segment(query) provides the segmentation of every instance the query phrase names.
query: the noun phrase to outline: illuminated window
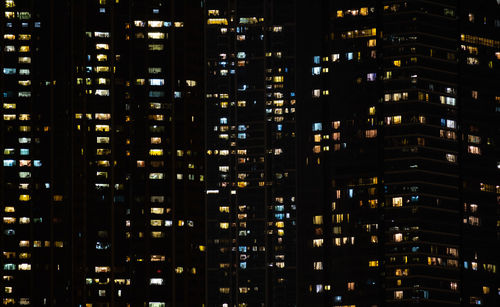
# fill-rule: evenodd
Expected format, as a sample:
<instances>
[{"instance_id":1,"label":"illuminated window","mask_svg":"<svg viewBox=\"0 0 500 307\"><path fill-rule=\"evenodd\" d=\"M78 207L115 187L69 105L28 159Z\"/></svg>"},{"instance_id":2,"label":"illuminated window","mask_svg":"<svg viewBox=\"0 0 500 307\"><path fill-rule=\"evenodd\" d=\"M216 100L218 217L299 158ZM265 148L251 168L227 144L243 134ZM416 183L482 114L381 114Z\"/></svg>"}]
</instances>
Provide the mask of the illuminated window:
<instances>
[{"instance_id":1,"label":"illuminated window","mask_svg":"<svg viewBox=\"0 0 500 307\"><path fill-rule=\"evenodd\" d=\"M323 270L323 263L321 262L313 262L313 269L316 270Z\"/></svg>"},{"instance_id":2,"label":"illuminated window","mask_svg":"<svg viewBox=\"0 0 500 307\"><path fill-rule=\"evenodd\" d=\"M392 199L392 203L393 207L401 207L403 205L403 201L402 197L393 197Z\"/></svg>"},{"instance_id":3,"label":"illuminated window","mask_svg":"<svg viewBox=\"0 0 500 307\"><path fill-rule=\"evenodd\" d=\"M319 216L314 216L313 219L313 224L318 225L324 224L323 223L323 216L321 215L317 215Z\"/></svg>"},{"instance_id":4,"label":"illuminated window","mask_svg":"<svg viewBox=\"0 0 500 307\"><path fill-rule=\"evenodd\" d=\"M151 39L164 39L165 37L165 33L161 32L148 32L148 38Z\"/></svg>"},{"instance_id":5,"label":"illuminated window","mask_svg":"<svg viewBox=\"0 0 500 307\"><path fill-rule=\"evenodd\" d=\"M371 130L366 130L365 133L365 137L368 138L375 138L377 135L377 130L375 129L369 129Z\"/></svg>"},{"instance_id":6,"label":"illuminated window","mask_svg":"<svg viewBox=\"0 0 500 307\"><path fill-rule=\"evenodd\" d=\"M401 242L403 240L403 236L402 233L397 233L393 235L393 240L396 242Z\"/></svg>"},{"instance_id":7,"label":"illuminated window","mask_svg":"<svg viewBox=\"0 0 500 307\"><path fill-rule=\"evenodd\" d=\"M456 155L454 154L446 154L446 160L449 162L455 163L457 158L456 159Z\"/></svg>"},{"instance_id":8,"label":"illuminated window","mask_svg":"<svg viewBox=\"0 0 500 307\"><path fill-rule=\"evenodd\" d=\"M477 146L468 146L468 153L480 155L481 153L481 149Z\"/></svg>"},{"instance_id":9,"label":"illuminated window","mask_svg":"<svg viewBox=\"0 0 500 307\"><path fill-rule=\"evenodd\" d=\"M313 247L319 247L323 246L324 239L323 241L323 239L314 239L313 242Z\"/></svg>"},{"instance_id":10,"label":"illuminated window","mask_svg":"<svg viewBox=\"0 0 500 307\"><path fill-rule=\"evenodd\" d=\"M163 149L150 149L149 151L149 155L152 156L162 156L163 154Z\"/></svg>"}]
</instances>

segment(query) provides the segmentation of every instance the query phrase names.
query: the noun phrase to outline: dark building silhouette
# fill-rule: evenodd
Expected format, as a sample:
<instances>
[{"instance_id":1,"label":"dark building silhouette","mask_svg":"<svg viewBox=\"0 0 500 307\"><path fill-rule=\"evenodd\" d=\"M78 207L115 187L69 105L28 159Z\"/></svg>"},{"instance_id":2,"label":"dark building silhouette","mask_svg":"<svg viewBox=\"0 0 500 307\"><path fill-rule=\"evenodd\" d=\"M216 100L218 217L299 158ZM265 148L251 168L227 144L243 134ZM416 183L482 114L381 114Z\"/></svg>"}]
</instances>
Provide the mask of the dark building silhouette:
<instances>
[{"instance_id":1,"label":"dark building silhouette","mask_svg":"<svg viewBox=\"0 0 500 307\"><path fill-rule=\"evenodd\" d=\"M203 58L200 53L203 46L203 12L199 2L171 1L97 1L3 1L1 26L3 38L1 63L2 67L3 119L1 123L3 162L1 178L3 276L1 294L4 305L65 306L142 306L201 305L203 301L205 240L204 227L203 103Z\"/></svg>"},{"instance_id":2,"label":"dark building silhouette","mask_svg":"<svg viewBox=\"0 0 500 307\"><path fill-rule=\"evenodd\" d=\"M296 26L307 43L299 58L310 62L309 67L301 66L300 76L307 76L298 91L298 114L308 118L300 123L305 135L299 139L307 167L299 167L299 177L311 184L298 192L298 207L302 275L299 280L303 296L299 304L339 306L405 306L416 304L429 306L476 305L498 306L498 207L499 203L498 100L499 61L500 7L496 1L485 1L478 5L467 1L317 1L298 10L310 16L304 24Z\"/></svg>"},{"instance_id":3,"label":"dark building silhouette","mask_svg":"<svg viewBox=\"0 0 500 307\"><path fill-rule=\"evenodd\" d=\"M294 1L221 1L211 0L206 2L205 52L206 70L206 98L205 103L206 125L207 249L207 306L289 306L295 304L297 293L296 236L297 178L296 147L296 96L295 13Z\"/></svg>"},{"instance_id":4,"label":"dark building silhouette","mask_svg":"<svg viewBox=\"0 0 500 307\"><path fill-rule=\"evenodd\" d=\"M498 268L500 256L500 3L496 0L473 1L219 0L103 0L69 1L5 0L1 2L0 96L2 103L0 126L0 165L1 259L0 298L2 305L61 306L213 306L226 307L281 306L500 306Z\"/></svg>"}]
</instances>

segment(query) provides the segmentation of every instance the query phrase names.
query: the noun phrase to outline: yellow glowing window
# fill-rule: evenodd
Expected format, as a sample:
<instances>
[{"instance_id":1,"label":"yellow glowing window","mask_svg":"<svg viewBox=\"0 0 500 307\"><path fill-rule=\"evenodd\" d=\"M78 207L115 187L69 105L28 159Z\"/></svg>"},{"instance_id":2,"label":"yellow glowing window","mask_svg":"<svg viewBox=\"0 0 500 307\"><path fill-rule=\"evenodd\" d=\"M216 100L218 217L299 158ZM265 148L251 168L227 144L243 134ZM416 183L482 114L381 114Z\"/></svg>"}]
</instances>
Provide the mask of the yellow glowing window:
<instances>
[{"instance_id":1,"label":"yellow glowing window","mask_svg":"<svg viewBox=\"0 0 500 307\"><path fill-rule=\"evenodd\" d=\"M19 57L18 59L18 63L22 63L27 64L31 63L31 57Z\"/></svg>"},{"instance_id":2,"label":"yellow glowing window","mask_svg":"<svg viewBox=\"0 0 500 307\"><path fill-rule=\"evenodd\" d=\"M378 267L378 260L371 260L373 261L369 261L369 267Z\"/></svg>"},{"instance_id":3,"label":"yellow glowing window","mask_svg":"<svg viewBox=\"0 0 500 307\"><path fill-rule=\"evenodd\" d=\"M229 227L229 223L225 222L221 223L220 222L219 227L222 229L228 229Z\"/></svg>"},{"instance_id":4,"label":"yellow glowing window","mask_svg":"<svg viewBox=\"0 0 500 307\"><path fill-rule=\"evenodd\" d=\"M284 222L283 221L279 221L275 223L276 227L280 228L284 228Z\"/></svg>"},{"instance_id":5,"label":"yellow glowing window","mask_svg":"<svg viewBox=\"0 0 500 307\"><path fill-rule=\"evenodd\" d=\"M342 10L338 10L336 13L336 15L338 18L342 18L344 15L343 16L343 11Z\"/></svg>"},{"instance_id":6,"label":"yellow glowing window","mask_svg":"<svg viewBox=\"0 0 500 307\"><path fill-rule=\"evenodd\" d=\"M368 15L368 9L367 7L363 7L361 8L360 9L360 15L364 16Z\"/></svg>"},{"instance_id":7,"label":"yellow glowing window","mask_svg":"<svg viewBox=\"0 0 500 307\"><path fill-rule=\"evenodd\" d=\"M111 117L112 116L108 113L95 113L95 119L98 120L109 120Z\"/></svg>"},{"instance_id":8,"label":"yellow glowing window","mask_svg":"<svg viewBox=\"0 0 500 307\"><path fill-rule=\"evenodd\" d=\"M30 114L19 114L19 115L18 119L22 121L30 120L31 117Z\"/></svg>"},{"instance_id":9,"label":"yellow glowing window","mask_svg":"<svg viewBox=\"0 0 500 307\"><path fill-rule=\"evenodd\" d=\"M392 203L393 207L401 207L403 205L403 201L402 197L393 197L392 199Z\"/></svg>"},{"instance_id":10,"label":"yellow glowing window","mask_svg":"<svg viewBox=\"0 0 500 307\"><path fill-rule=\"evenodd\" d=\"M107 44L96 44L96 50L107 50L109 49L109 45Z\"/></svg>"},{"instance_id":11,"label":"yellow glowing window","mask_svg":"<svg viewBox=\"0 0 500 307\"><path fill-rule=\"evenodd\" d=\"M158 28L163 26L163 21L148 21L148 27L157 28Z\"/></svg>"},{"instance_id":12,"label":"yellow glowing window","mask_svg":"<svg viewBox=\"0 0 500 307\"><path fill-rule=\"evenodd\" d=\"M110 162L107 160L99 160L98 162L97 160L97 165L101 167L108 167L110 166Z\"/></svg>"},{"instance_id":13,"label":"yellow glowing window","mask_svg":"<svg viewBox=\"0 0 500 307\"><path fill-rule=\"evenodd\" d=\"M106 61L107 59L107 55L103 54L98 54L96 57L98 61Z\"/></svg>"},{"instance_id":14,"label":"yellow glowing window","mask_svg":"<svg viewBox=\"0 0 500 307\"><path fill-rule=\"evenodd\" d=\"M149 151L149 155L152 156L162 156L163 154L163 149L150 149Z\"/></svg>"},{"instance_id":15,"label":"yellow glowing window","mask_svg":"<svg viewBox=\"0 0 500 307\"><path fill-rule=\"evenodd\" d=\"M219 14L219 10L208 10L208 16L218 16Z\"/></svg>"},{"instance_id":16,"label":"yellow glowing window","mask_svg":"<svg viewBox=\"0 0 500 307\"><path fill-rule=\"evenodd\" d=\"M4 34L4 39L7 40L13 40L15 39L15 35L13 34Z\"/></svg>"},{"instance_id":17,"label":"yellow glowing window","mask_svg":"<svg viewBox=\"0 0 500 307\"><path fill-rule=\"evenodd\" d=\"M401 60L394 60L393 62L394 66L399 67L401 66Z\"/></svg>"},{"instance_id":18,"label":"yellow glowing window","mask_svg":"<svg viewBox=\"0 0 500 307\"><path fill-rule=\"evenodd\" d=\"M240 181L239 183L238 181L238 186L239 188L243 188L247 186L248 184L248 182L244 181Z\"/></svg>"},{"instance_id":19,"label":"yellow glowing window","mask_svg":"<svg viewBox=\"0 0 500 307\"><path fill-rule=\"evenodd\" d=\"M161 137L151 137L150 140L151 144L161 144Z\"/></svg>"},{"instance_id":20,"label":"yellow glowing window","mask_svg":"<svg viewBox=\"0 0 500 307\"><path fill-rule=\"evenodd\" d=\"M30 47L28 46L20 46L19 51L20 52L28 52L30 51Z\"/></svg>"},{"instance_id":21,"label":"yellow glowing window","mask_svg":"<svg viewBox=\"0 0 500 307\"><path fill-rule=\"evenodd\" d=\"M151 213L154 214L163 214L164 212L164 208L152 207L151 209Z\"/></svg>"},{"instance_id":22,"label":"yellow glowing window","mask_svg":"<svg viewBox=\"0 0 500 307\"><path fill-rule=\"evenodd\" d=\"M20 34L19 36L19 40L29 40L31 39L31 35L29 34Z\"/></svg>"},{"instance_id":23,"label":"yellow glowing window","mask_svg":"<svg viewBox=\"0 0 500 307\"><path fill-rule=\"evenodd\" d=\"M109 129L109 125L96 125L95 127L95 131L104 132L109 132L110 128Z\"/></svg>"},{"instance_id":24,"label":"yellow glowing window","mask_svg":"<svg viewBox=\"0 0 500 307\"><path fill-rule=\"evenodd\" d=\"M210 18L207 20L207 24L210 25L228 25L228 22L226 18Z\"/></svg>"},{"instance_id":25,"label":"yellow glowing window","mask_svg":"<svg viewBox=\"0 0 500 307\"><path fill-rule=\"evenodd\" d=\"M159 115L155 114L157 115L149 115L149 119L157 121L163 121L164 119L164 115Z\"/></svg>"},{"instance_id":26,"label":"yellow glowing window","mask_svg":"<svg viewBox=\"0 0 500 307\"><path fill-rule=\"evenodd\" d=\"M28 195L22 194L24 195L19 195L19 200L22 201L29 201L31 199L30 195Z\"/></svg>"},{"instance_id":27,"label":"yellow glowing window","mask_svg":"<svg viewBox=\"0 0 500 307\"><path fill-rule=\"evenodd\" d=\"M4 224L12 224L16 222L16 218L12 217L4 217L3 220Z\"/></svg>"},{"instance_id":28,"label":"yellow glowing window","mask_svg":"<svg viewBox=\"0 0 500 307\"><path fill-rule=\"evenodd\" d=\"M110 68L107 66L95 66L94 69L97 72L109 72Z\"/></svg>"},{"instance_id":29,"label":"yellow glowing window","mask_svg":"<svg viewBox=\"0 0 500 307\"><path fill-rule=\"evenodd\" d=\"M16 109L16 104L14 103L4 103L3 106L4 109Z\"/></svg>"},{"instance_id":30,"label":"yellow glowing window","mask_svg":"<svg viewBox=\"0 0 500 307\"><path fill-rule=\"evenodd\" d=\"M219 209L219 211L225 213L229 213L230 211L229 207L227 206L220 206Z\"/></svg>"},{"instance_id":31,"label":"yellow glowing window","mask_svg":"<svg viewBox=\"0 0 500 307\"><path fill-rule=\"evenodd\" d=\"M313 219L313 224L318 225L324 224L323 223L323 216L321 215L317 215L319 216L314 216Z\"/></svg>"},{"instance_id":32,"label":"yellow glowing window","mask_svg":"<svg viewBox=\"0 0 500 307\"><path fill-rule=\"evenodd\" d=\"M150 225L153 226L162 226L162 220L150 220Z\"/></svg>"},{"instance_id":33,"label":"yellow glowing window","mask_svg":"<svg viewBox=\"0 0 500 307\"><path fill-rule=\"evenodd\" d=\"M165 33L161 32L148 32L148 38L153 39L164 39L165 37Z\"/></svg>"}]
</instances>

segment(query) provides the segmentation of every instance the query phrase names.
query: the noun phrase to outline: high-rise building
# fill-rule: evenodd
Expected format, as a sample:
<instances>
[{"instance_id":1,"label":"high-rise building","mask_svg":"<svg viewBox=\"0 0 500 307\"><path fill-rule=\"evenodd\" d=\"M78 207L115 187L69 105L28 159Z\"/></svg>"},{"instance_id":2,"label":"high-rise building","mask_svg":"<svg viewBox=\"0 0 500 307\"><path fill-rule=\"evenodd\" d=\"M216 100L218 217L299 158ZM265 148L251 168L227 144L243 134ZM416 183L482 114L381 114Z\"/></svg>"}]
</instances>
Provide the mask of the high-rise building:
<instances>
[{"instance_id":1,"label":"high-rise building","mask_svg":"<svg viewBox=\"0 0 500 307\"><path fill-rule=\"evenodd\" d=\"M109 307L113 306L217 306L221 307L284 306L500 306L499 261L500 243L500 0L469 1L424 0L308 0L98 0L72 1L1 0L0 98L2 102L0 125L0 270L0 302L5 305Z\"/></svg>"},{"instance_id":2,"label":"high-rise building","mask_svg":"<svg viewBox=\"0 0 500 307\"><path fill-rule=\"evenodd\" d=\"M498 305L499 214L498 121L498 92L499 68L500 8L497 1L487 1L477 5L464 1L318 1L314 6L304 6L299 11L309 15L308 22L298 26L308 47L297 56L310 63L308 67L301 66L304 79L298 92L298 114L307 118L300 128L309 130L307 140L302 138L306 168L299 167L299 177L310 185L298 192L299 228L303 237L299 263L303 268L300 291L306 293L299 303L313 302L318 305L351 306L406 306L412 304L431 306L476 305ZM304 199L314 200L306 206Z\"/></svg>"},{"instance_id":3,"label":"high-rise building","mask_svg":"<svg viewBox=\"0 0 500 307\"><path fill-rule=\"evenodd\" d=\"M2 159L0 171L1 259L0 297L2 305L48 305L56 301L69 306L68 277L71 271L69 246L70 238L70 206L61 202L64 190L64 183L68 178L70 161L64 158L68 156L69 139L65 137L66 111L63 106L68 103L56 89L57 85L66 83L64 66L56 66L56 50L64 47L65 42L56 38L54 28L59 26L61 35L67 32L62 26L67 20L62 14L58 20L53 17L62 10L37 1L17 1L8 0L2 1L0 26L2 37L0 62L1 70L0 87L2 103L0 125L0 143ZM60 53L57 59L61 64L68 61L65 53Z\"/></svg>"},{"instance_id":4,"label":"high-rise building","mask_svg":"<svg viewBox=\"0 0 500 307\"><path fill-rule=\"evenodd\" d=\"M200 3L180 1L16 1L3 1L1 28L4 39L1 61L2 68L3 118L1 125L3 160L1 179L3 277L1 291L4 304L45 306L139 306L201 305L203 301L205 238L203 192L204 187L203 120L203 62L200 54L203 44L203 18Z\"/></svg>"},{"instance_id":5,"label":"high-rise building","mask_svg":"<svg viewBox=\"0 0 500 307\"><path fill-rule=\"evenodd\" d=\"M294 1L226 1L209 0L205 2L206 10L205 42L206 75L206 145L207 149L206 174L207 248L207 306L290 306L295 304L297 292L296 285L296 195L297 191L296 162L296 104L295 89L296 77Z\"/></svg>"}]
</instances>

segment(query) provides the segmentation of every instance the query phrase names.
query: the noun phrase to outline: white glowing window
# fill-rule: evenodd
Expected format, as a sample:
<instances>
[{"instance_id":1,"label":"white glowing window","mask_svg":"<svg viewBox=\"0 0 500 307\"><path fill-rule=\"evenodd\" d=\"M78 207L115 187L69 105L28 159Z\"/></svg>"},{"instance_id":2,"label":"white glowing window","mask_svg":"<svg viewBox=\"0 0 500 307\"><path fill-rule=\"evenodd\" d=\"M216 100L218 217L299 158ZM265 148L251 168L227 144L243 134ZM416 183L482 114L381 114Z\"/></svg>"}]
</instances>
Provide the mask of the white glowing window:
<instances>
[{"instance_id":1,"label":"white glowing window","mask_svg":"<svg viewBox=\"0 0 500 307\"><path fill-rule=\"evenodd\" d=\"M164 79L149 79L149 82L150 86L163 86L164 84Z\"/></svg>"},{"instance_id":2,"label":"white glowing window","mask_svg":"<svg viewBox=\"0 0 500 307\"><path fill-rule=\"evenodd\" d=\"M97 37L102 38L106 38L110 37L110 36L109 32L94 32L94 36Z\"/></svg>"},{"instance_id":3,"label":"white glowing window","mask_svg":"<svg viewBox=\"0 0 500 307\"><path fill-rule=\"evenodd\" d=\"M162 285L164 284L164 280L161 278L151 278L150 281L150 285Z\"/></svg>"}]
</instances>

